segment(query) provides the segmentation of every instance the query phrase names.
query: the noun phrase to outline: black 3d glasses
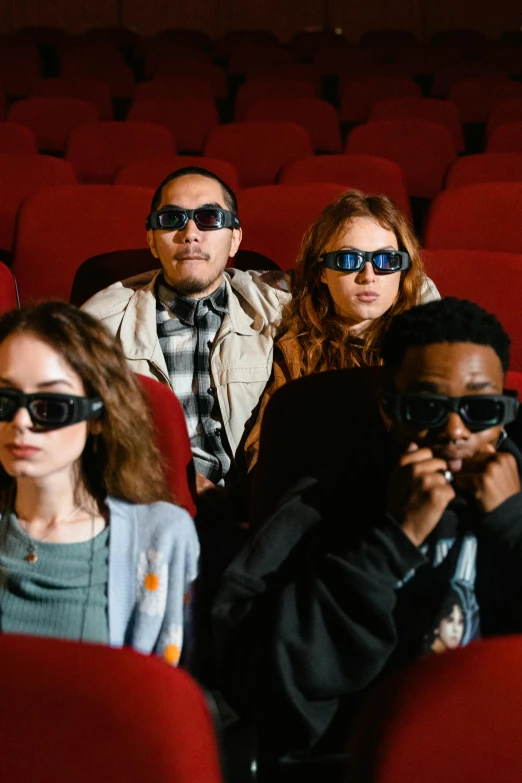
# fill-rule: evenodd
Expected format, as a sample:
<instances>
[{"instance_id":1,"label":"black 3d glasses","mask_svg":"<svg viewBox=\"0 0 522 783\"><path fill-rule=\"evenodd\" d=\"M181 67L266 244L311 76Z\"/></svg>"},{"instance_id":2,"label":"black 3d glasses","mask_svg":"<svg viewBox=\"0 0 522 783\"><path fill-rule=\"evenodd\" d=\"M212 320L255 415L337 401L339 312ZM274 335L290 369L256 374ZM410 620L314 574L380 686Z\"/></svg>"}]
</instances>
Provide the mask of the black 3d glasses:
<instances>
[{"instance_id":1,"label":"black 3d glasses","mask_svg":"<svg viewBox=\"0 0 522 783\"><path fill-rule=\"evenodd\" d=\"M227 228L240 229L240 221L235 213L218 207L203 207L192 210L168 207L151 212L146 221L146 228L156 230L183 230L191 218L198 228L203 231Z\"/></svg>"},{"instance_id":2,"label":"black 3d glasses","mask_svg":"<svg viewBox=\"0 0 522 783\"><path fill-rule=\"evenodd\" d=\"M469 395L457 397L421 392L383 392L381 398L383 409L389 418L398 422L410 424L420 429L438 428L444 426L452 412L457 413L470 431L479 431L511 423L516 418L519 406L517 391L506 391L501 395Z\"/></svg>"},{"instance_id":3,"label":"black 3d glasses","mask_svg":"<svg viewBox=\"0 0 522 783\"><path fill-rule=\"evenodd\" d=\"M40 430L55 429L69 426L76 423L93 419L101 413L104 407L103 402L100 398L91 398L55 393L40 392L31 394L25 394L17 389L3 388L0 391L0 421L12 421L17 411L21 408L27 409L35 429Z\"/></svg>"},{"instance_id":4,"label":"black 3d glasses","mask_svg":"<svg viewBox=\"0 0 522 783\"><path fill-rule=\"evenodd\" d=\"M411 266L411 259L408 253L403 251L389 251L385 250L368 252L356 250L340 250L321 254L322 266L338 271L348 272L359 271L363 269L367 263L372 263L375 270L381 273L388 274L403 271L407 269Z\"/></svg>"}]
</instances>

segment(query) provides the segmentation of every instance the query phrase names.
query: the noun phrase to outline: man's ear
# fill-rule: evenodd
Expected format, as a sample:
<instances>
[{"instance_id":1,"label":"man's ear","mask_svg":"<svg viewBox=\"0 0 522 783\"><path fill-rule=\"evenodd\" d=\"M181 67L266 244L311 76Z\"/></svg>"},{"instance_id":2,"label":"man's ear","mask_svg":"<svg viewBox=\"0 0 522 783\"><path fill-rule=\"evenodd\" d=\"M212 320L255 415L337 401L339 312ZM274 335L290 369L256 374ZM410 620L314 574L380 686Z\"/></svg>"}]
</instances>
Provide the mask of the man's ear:
<instances>
[{"instance_id":1,"label":"man's ear","mask_svg":"<svg viewBox=\"0 0 522 783\"><path fill-rule=\"evenodd\" d=\"M242 238L242 229L241 228L237 229L232 229L232 240L230 249L229 253L229 257L234 257L238 251Z\"/></svg>"},{"instance_id":2,"label":"man's ear","mask_svg":"<svg viewBox=\"0 0 522 783\"><path fill-rule=\"evenodd\" d=\"M147 240L150 250L152 254L155 258L159 258L159 255L156 249L154 236L154 232L152 229L148 229L147 232Z\"/></svg>"}]
</instances>

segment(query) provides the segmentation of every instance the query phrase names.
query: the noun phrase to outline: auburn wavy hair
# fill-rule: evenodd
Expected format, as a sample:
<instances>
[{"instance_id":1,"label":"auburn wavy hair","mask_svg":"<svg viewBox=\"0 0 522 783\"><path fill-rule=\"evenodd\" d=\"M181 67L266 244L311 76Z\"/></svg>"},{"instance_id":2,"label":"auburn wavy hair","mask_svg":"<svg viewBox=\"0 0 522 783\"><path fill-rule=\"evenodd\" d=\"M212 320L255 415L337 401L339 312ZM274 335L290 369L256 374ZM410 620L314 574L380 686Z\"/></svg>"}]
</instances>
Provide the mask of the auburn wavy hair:
<instances>
[{"instance_id":1,"label":"auburn wavy hair","mask_svg":"<svg viewBox=\"0 0 522 783\"><path fill-rule=\"evenodd\" d=\"M300 374L304 375L331 370L363 365L380 364L380 345L382 337L392 317L419 303L424 279L424 269L418 241L406 216L390 199L382 195L366 195L358 191L347 191L324 209L304 235L293 274L292 285L292 299L284 308L279 335L289 333L298 337L300 357ZM397 298L389 310L370 324L364 332L364 346L356 347L350 339L350 326L336 311L328 287L321 281L322 269L320 254L334 250L351 220L368 217L395 234L399 249L409 253L412 263L410 268L402 273Z\"/></svg>"},{"instance_id":2,"label":"auburn wavy hair","mask_svg":"<svg viewBox=\"0 0 522 783\"><path fill-rule=\"evenodd\" d=\"M52 347L82 379L86 395L100 397L104 404L99 434L89 434L78 467L77 494L84 489L103 508L106 497L110 496L136 503L148 503L163 500L175 503L167 487L160 455L155 444L152 420L146 397L138 381L128 366L119 343L101 324L88 314L65 302L48 301L18 310L11 311L0 317L0 344L9 337L16 334L28 333ZM16 481L0 465L0 509L4 509L14 501Z\"/></svg>"}]
</instances>

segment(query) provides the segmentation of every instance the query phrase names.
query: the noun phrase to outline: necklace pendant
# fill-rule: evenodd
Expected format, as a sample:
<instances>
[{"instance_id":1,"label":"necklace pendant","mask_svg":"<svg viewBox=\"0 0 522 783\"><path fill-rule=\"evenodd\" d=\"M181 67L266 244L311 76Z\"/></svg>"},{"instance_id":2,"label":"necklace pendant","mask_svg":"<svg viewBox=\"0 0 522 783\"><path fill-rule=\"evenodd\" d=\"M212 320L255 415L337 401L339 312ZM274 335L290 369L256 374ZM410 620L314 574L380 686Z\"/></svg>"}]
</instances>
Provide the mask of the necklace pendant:
<instances>
[{"instance_id":1,"label":"necklace pendant","mask_svg":"<svg viewBox=\"0 0 522 783\"><path fill-rule=\"evenodd\" d=\"M38 560L38 556L36 552L37 551L31 550L33 551L29 551L25 557L25 561L31 564L35 564Z\"/></svg>"}]
</instances>

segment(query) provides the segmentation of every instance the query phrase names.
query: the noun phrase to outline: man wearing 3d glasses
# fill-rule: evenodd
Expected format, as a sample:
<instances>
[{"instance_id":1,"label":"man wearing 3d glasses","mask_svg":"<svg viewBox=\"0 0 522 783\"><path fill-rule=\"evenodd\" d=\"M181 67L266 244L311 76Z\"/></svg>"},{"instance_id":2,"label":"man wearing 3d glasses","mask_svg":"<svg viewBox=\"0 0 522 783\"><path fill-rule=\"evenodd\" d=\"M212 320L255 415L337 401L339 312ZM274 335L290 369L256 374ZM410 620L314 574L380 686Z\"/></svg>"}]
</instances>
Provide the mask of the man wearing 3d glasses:
<instances>
[{"instance_id":1,"label":"man wearing 3d glasses","mask_svg":"<svg viewBox=\"0 0 522 783\"><path fill-rule=\"evenodd\" d=\"M238 250L242 235L235 196L229 187L213 173L195 166L174 171L157 189L146 224L148 243L152 253L161 263L161 270L115 284L96 295L84 307L120 337L127 358L135 372L153 376L171 386L183 405L194 457L198 490L203 494L209 489L235 483L234 459L247 422L257 405L271 372L274 327L280 319L282 306L289 298L282 278L274 280L274 274L225 269L228 261Z\"/></svg>"},{"instance_id":2,"label":"man wearing 3d glasses","mask_svg":"<svg viewBox=\"0 0 522 783\"><path fill-rule=\"evenodd\" d=\"M214 611L225 696L258 723L261 744L277 748L278 757L342 752L363 693L384 669L404 663L417 656L450 650L481 636L522 632L522 531L521 454L503 429L515 420L518 408L517 394L503 389L509 361L509 339L496 318L472 303L450 298L412 308L393 319L382 345L385 384L380 393L381 422L361 445L361 463L330 467L321 480L305 479L228 569ZM339 416L343 415L342 400L337 400Z\"/></svg>"}]
</instances>

